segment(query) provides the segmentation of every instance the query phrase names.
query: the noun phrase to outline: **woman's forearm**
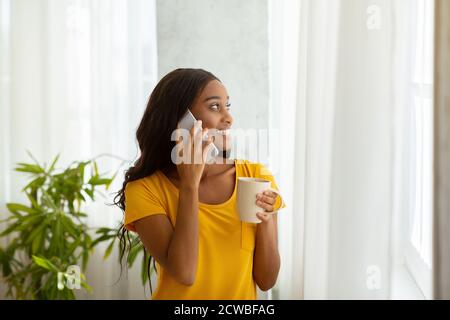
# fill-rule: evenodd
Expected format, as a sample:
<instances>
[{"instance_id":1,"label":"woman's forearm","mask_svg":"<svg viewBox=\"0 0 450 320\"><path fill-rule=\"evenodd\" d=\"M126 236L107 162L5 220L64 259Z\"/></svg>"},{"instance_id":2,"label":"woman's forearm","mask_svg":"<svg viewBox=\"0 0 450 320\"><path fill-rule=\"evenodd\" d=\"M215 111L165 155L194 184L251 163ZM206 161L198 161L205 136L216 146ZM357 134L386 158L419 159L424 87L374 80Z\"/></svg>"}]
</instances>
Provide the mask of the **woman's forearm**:
<instances>
[{"instance_id":1,"label":"woman's forearm","mask_svg":"<svg viewBox=\"0 0 450 320\"><path fill-rule=\"evenodd\" d=\"M278 243L277 226L276 215L271 220L265 223L261 223L257 226L255 251L254 255L253 276L260 289L266 291L273 287L275 285L280 267L280 258L278 248Z\"/></svg>"},{"instance_id":2,"label":"woman's forearm","mask_svg":"<svg viewBox=\"0 0 450 320\"><path fill-rule=\"evenodd\" d=\"M167 255L167 261L173 273L178 274L184 285L192 285L195 280L195 276L197 268L198 256L198 187L194 185L181 186L179 192L179 199L177 217L175 228L169 247Z\"/></svg>"}]
</instances>

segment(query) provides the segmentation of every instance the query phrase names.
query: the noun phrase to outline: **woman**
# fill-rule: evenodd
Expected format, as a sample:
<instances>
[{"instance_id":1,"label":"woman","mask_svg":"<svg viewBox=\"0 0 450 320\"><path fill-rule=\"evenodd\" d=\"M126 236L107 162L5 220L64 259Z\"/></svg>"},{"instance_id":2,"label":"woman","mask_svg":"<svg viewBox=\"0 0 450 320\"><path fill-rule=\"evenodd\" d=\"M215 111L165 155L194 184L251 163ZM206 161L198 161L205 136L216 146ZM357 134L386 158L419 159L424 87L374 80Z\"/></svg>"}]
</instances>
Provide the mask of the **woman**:
<instances>
[{"instance_id":1,"label":"woman","mask_svg":"<svg viewBox=\"0 0 450 320\"><path fill-rule=\"evenodd\" d=\"M277 187L270 172L260 164L240 160L230 161L227 157L231 147L228 133L233 123L227 90L217 77L201 69L177 69L166 75L157 85L153 91L136 134L141 154L135 165L127 170L123 186L118 195L118 204L125 213L125 221L121 230L137 232L147 251L155 259L158 277L153 299L256 299L256 286L265 291L273 287L276 281L280 266L280 259L277 247L277 216L263 214L274 210L276 195L268 190L255 199L262 212L257 215L262 222L258 224L240 222L236 209L236 183L238 177L260 177L271 180L273 189ZM172 134L188 108L198 121L190 131L189 144L183 144L180 139L172 141ZM216 160L225 160L206 164L205 159L213 139L211 133L206 143L201 143L202 135L215 129L219 130L214 136L219 138L215 144L221 152ZM200 162L175 164L170 155L175 147L181 154L191 147L192 155L201 153Z\"/></svg>"}]
</instances>

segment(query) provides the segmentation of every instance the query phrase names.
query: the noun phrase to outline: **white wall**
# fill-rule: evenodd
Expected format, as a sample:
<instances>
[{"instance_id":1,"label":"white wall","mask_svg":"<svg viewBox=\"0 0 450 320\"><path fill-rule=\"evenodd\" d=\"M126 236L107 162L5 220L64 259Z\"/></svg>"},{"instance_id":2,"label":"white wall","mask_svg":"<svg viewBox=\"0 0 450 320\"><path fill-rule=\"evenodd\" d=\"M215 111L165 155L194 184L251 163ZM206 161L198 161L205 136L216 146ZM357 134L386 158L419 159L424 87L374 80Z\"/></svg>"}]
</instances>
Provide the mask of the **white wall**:
<instances>
[{"instance_id":1,"label":"white wall","mask_svg":"<svg viewBox=\"0 0 450 320\"><path fill-rule=\"evenodd\" d=\"M232 114L235 120L234 127L251 128L259 129L268 127L268 108L269 90L268 67L268 17L267 0L218 0L214 1L204 0L157 0L158 63L159 78L176 68L184 67L201 68L209 71L216 75L227 87L232 105Z\"/></svg>"}]
</instances>

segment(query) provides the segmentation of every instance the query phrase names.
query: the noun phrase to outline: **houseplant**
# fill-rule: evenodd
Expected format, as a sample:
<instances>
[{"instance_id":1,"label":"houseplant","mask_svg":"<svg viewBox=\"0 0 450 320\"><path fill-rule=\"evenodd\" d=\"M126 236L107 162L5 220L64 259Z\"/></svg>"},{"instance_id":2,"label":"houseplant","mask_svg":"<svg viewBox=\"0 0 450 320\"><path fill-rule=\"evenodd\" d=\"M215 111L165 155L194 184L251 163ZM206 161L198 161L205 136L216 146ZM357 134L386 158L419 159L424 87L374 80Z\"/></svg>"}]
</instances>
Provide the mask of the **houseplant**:
<instances>
[{"instance_id":1,"label":"houseplant","mask_svg":"<svg viewBox=\"0 0 450 320\"><path fill-rule=\"evenodd\" d=\"M28 152L34 163L18 163L16 170L30 175L31 179L22 190L30 203L7 203L7 208L10 213L9 217L1 222L7 226L0 233L0 237L8 237L8 245L0 249L0 273L7 288L6 296L17 299L75 299L74 290L81 287L90 292L92 291L84 275L89 258L95 246L104 241L110 241L103 258L109 257L117 238L117 230L112 228L89 228L86 223L87 213L83 212L83 206L89 199L94 201L102 188L108 189L117 173L109 178L99 173L97 162L99 156L87 161L73 161L66 169L57 170L56 165L60 155L56 156L49 166L42 165ZM145 251L139 241L135 238L129 240L134 242L133 251L128 256L128 267L133 264L139 252ZM148 280L147 269L148 256L143 254L143 283Z\"/></svg>"}]
</instances>

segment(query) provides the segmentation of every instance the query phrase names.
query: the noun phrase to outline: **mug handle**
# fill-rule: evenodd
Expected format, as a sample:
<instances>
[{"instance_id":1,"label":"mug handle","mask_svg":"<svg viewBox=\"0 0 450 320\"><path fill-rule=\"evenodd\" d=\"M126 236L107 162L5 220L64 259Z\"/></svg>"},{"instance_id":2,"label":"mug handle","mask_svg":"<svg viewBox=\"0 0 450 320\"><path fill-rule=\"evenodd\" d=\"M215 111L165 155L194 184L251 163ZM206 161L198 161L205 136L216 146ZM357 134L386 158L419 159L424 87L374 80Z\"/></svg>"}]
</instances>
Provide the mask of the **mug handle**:
<instances>
[{"instance_id":1,"label":"mug handle","mask_svg":"<svg viewBox=\"0 0 450 320\"><path fill-rule=\"evenodd\" d=\"M264 212L262 213L272 215L278 212L278 210L280 210L283 206L285 204L283 198L278 190L277 190L273 188L269 188L264 191L271 191L275 193L280 197L281 201L281 203L277 210L270 212Z\"/></svg>"}]
</instances>

